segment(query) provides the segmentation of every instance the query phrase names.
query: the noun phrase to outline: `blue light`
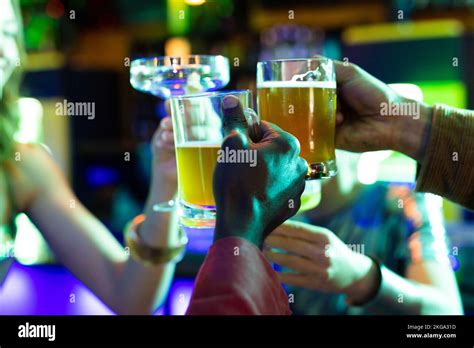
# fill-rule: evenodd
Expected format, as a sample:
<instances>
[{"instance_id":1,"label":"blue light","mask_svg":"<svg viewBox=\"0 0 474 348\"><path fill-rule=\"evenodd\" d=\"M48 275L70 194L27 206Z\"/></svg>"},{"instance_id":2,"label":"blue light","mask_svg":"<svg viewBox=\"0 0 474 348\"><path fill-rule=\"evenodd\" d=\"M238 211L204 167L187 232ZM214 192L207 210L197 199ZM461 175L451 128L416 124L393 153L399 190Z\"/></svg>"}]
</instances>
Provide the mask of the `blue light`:
<instances>
[{"instance_id":1,"label":"blue light","mask_svg":"<svg viewBox=\"0 0 474 348\"><path fill-rule=\"evenodd\" d=\"M458 258L452 255L448 255L451 265L452 268L455 273L458 269L459 269L460 265Z\"/></svg>"},{"instance_id":2,"label":"blue light","mask_svg":"<svg viewBox=\"0 0 474 348\"><path fill-rule=\"evenodd\" d=\"M113 168L98 166L93 166L95 167L90 167L86 169L86 176L88 184L93 187L100 187L112 184L116 184L119 179L119 171Z\"/></svg>"}]
</instances>

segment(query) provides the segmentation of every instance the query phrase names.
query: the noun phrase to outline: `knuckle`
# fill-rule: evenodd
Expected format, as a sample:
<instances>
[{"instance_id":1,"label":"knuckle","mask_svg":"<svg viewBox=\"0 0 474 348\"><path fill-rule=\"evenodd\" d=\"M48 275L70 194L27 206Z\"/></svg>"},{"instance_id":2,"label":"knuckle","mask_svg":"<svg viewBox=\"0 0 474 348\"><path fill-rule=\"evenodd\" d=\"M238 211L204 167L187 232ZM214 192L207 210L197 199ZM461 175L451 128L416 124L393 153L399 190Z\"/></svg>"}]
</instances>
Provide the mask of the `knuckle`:
<instances>
[{"instance_id":1,"label":"knuckle","mask_svg":"<svg viewBox=\"0 0 474 348\"><path fill-rule=\"evenodd\" d=\"M360 68L357 64L350 62L348 66L349 69L351 73L356 74L359 72Z\"/></svg>"},{"instance_id":2,"label":"knuckle","mask_svg":"<svg viewBox=\"0 0 474 348\"><path fill-rule=\"evenodd\" d=\"M325 244L330 245L330 240L329 236L331 232L332 233L330 230L323 227L319 227L318 229L318 233L322 236L322 240L323 240Z\"/></svg>"},{"instance_id":3,"label":"knuckle","mask_svg":"<svg viewBox=\"0 0 474 348\"><path fill-rule=\"evenodd\" d=\"M224 140L222 144L222 148L237 149L244 149L248 147L248 142L243 134L242 134L238 132L234 131L228 135Z\"/></svg>"},{"instance_id":4,"label":"knuckle","mask_svg":"<svg viewBox=\"0 0 474 348\"><path fill-rule=\"evenodd\" d=\"M289 136L291 147L294 152L293 152L295 156L298 156L300 152L300 145L299 140L295 137L291 135L290 134L290 138Z\"/></svg>"},{"instance_id":5,"label":"knuckle","mask_svg":"<svg viewBox=\"0 0 474 348\"><path fill-rule=\"evenodd\" d=\"M329 271L326 268L321 274L321 276L320 277L323 282L325 282L329 281L330 277Z\"/></svg>"},{"instance_id":6,"label":"knuckle","mask_svg":"<svg viewBox=\"0 0 474 348\"><path fill-rule=\"evenodd\" d=\"M278 143L280 147L285 153L288 152L298 155L300 150L300 144L297 138L292 135L291 134L286 132L282 132L278 138Z\"/></svg>"}]
</instances>

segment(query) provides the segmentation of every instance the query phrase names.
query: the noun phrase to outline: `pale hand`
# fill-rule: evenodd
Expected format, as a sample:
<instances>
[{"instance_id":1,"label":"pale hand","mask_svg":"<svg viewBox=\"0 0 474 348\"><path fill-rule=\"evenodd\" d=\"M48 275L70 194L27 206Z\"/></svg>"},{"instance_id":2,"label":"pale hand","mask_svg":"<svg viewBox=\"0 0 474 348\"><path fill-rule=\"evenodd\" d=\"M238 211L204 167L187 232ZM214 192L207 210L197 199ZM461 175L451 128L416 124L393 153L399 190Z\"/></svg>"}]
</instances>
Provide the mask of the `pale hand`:
<instances>
[{"instance_id":1,"label":"pale hand","mask_svg":"<svg viewBox=\"0 0 474 348\"><path fill-rule=\"evenodd\" d=\"M424 153L424 148L430 124L432 110L428 105L401 96L387 85L356 65L349 63L334 61L334 65L336 70L338 107L337 114L336 147L342 149L354 152L360 152L390 149L400 151L422 163ZM381 115L382 106L393 104L408 103L419 106L419 115L395 117Z\"/></svg>"},{"instance_id":2,"label":"pale hand","mask_svg":"<svg viewBox=\"0 0 474 348\"><path fill-rule=\"evenodd\" d=\"M376 268L372 259L362 254L353 251L328 229L300 222L287 221L274 230L265 241L264 248L266 257L271 261L290 270L278 273L281 281L286 284L329 293L344 293L353 301L357 302L370 294L376 285ZM287 253L278 252L270 248L278 248Z\"/></svg>"},{"instance_id":3,"label":"pale hand","mask_svg":"<svg viewBox=\"0 0 474 348\"><path fill-rule=\"evenodd\" d=\"M174 139L172 123L170 116L166 116L161 122L152 139L153 161L153 177L164 181L176 191L177 185L177 176L176 161L174 145Z\"/></svg>"}]
</instances>

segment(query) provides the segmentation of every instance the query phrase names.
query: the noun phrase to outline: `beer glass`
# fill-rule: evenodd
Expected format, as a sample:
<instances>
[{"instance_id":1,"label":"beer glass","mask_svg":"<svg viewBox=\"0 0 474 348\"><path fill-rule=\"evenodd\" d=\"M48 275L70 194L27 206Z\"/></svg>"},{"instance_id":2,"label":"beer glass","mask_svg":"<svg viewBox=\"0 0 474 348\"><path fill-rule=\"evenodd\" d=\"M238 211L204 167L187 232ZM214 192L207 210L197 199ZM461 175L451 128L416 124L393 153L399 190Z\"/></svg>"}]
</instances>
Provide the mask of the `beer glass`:
<instances>
[{"instance_id":1,"label":"beer glass","mask_svg":"<svg viewBox=\"0 0 474 348\"><path fill-rule=\"evenodd\" d=\"M175 96L170 99L172 121L173 121L178 180L179 209L178 213L181 225L196 228L211 228L215 226L215 216L216 210L213 192L213 173L218 160L226 160L221 148L224 137L224 115L222 104L224 97L231 95L239 99L247 119L248 124L251 130L258 121L258 117L252 108L252 96L250 91L246 90L223 92L212 92L183 96ZM248 160L250 165L252 160L257 160L251 155L240 159L243 161Z\"/></svg>"},{"instance_id":2,"label":"beer glass","mask_svg":"<svg viewBox=\"0 0 474 348\"><path fill-rule=\"evenodd\" d=\"M330 59L322 58L294 59L276 60L259 62L257 66L258 112L261 119L275 123L284 130L289 132L299 139L301 149L300 156L307 161L309 167L307 180L332 177L337 173L335 157L336 97L336 81L333 63Z\"/></svg>"}]
</instances>

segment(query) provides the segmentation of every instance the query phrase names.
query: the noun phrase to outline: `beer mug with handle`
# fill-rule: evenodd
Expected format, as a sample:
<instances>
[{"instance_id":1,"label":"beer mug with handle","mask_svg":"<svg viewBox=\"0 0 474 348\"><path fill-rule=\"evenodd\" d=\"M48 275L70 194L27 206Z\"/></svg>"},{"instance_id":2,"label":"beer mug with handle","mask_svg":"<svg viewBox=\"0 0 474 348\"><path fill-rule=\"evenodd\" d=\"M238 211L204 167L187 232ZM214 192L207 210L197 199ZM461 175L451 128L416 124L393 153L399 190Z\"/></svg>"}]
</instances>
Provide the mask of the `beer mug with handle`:
<instances>
[{"instance_id":1,"label":"beer mug with handle","mask_svg":"<svg viewBox=\"0 0 474 348\"><path fill-rule=\"evenodd\" d=\"M336 101L336 84L335 71L332 60L322 57L317 58L276 60L259 62L257 66L258 112L262 120L273 122L286 131L291 133L298 138L301 148L300 156L307 161L310 169L308 173L308 180L331 177L337 174L335 155Z\"/></svg>"}]
</instances>

